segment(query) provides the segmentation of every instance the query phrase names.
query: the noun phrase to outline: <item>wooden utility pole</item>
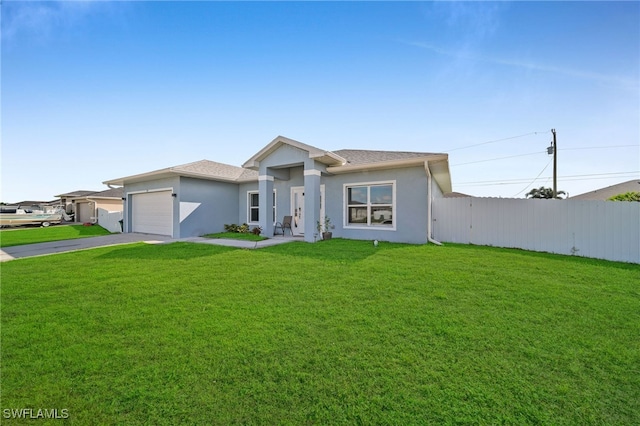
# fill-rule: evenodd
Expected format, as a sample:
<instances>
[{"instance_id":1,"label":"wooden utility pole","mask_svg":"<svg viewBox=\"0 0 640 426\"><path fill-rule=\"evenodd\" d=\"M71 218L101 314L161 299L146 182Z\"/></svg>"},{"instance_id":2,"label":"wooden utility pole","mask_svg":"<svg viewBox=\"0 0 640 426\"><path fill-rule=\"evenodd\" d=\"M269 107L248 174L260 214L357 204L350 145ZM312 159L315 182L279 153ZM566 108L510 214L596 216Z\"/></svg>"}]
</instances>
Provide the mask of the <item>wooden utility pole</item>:
<instances>
[{"instance_id":1,"label":"wooden utility pole","mask_svg":"<svg viewBox=\"0 0 640 426\"><path fill-rule=\"evenodd\" d=\"M557 196L557 152L556 135L556 131L555 129L551 129L551 131L553 135L553 156L554 154L553 163L553 193L552 195L554 200Z\"/></svg>"}]
</instances>

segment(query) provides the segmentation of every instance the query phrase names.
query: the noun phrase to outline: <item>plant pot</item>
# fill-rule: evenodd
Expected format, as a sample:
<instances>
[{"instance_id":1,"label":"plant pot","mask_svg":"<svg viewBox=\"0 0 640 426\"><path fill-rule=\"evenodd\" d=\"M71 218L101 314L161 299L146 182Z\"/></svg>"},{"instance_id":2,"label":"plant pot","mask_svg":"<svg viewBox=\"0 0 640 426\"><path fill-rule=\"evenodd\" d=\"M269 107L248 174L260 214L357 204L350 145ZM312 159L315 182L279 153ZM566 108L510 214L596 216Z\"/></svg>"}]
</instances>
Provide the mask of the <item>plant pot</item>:
<instances>
[{"instance_id":1,"label":"plant pot","mask_svg":"<svg viewBox=\"0 0 640 426\"><path fill-rule=\"evenodd\" d=\"M332 237L332 232L323 232L322 235L323 240L330 240Z\"/></svg>"}]
</instances>

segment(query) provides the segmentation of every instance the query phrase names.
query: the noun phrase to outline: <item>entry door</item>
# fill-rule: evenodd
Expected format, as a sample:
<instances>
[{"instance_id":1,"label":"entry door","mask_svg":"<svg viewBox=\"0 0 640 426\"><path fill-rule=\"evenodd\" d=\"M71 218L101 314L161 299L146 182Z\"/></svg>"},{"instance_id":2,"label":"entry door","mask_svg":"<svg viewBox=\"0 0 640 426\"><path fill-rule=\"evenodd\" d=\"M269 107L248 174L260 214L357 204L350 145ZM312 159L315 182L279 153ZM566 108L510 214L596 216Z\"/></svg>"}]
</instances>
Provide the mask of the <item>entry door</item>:
<instances>
[{"instance_id":1,"label":"entry door","mask_svg":"<svg viewBox=\"0 0 640 426\"><path fill-rule=\"evenodd\" d=\"M291 203L292 227L293 235L304 235L304 187L291 187ZM320 218L324 218L325 210L324 200L325 198L325 185L321 185L320 190Z\"/></svg>"},{"instance_id":2,"label":"entry door","mask_svg":"<svg viewBox=\"0 0 640 426\"><path fill-rule=\"evenodd\" d=\"M292 190L292 200L291 204L292 208L292 230L294 235L304 235L304 187L293 187Z\"/></svg>"}]
</instances>

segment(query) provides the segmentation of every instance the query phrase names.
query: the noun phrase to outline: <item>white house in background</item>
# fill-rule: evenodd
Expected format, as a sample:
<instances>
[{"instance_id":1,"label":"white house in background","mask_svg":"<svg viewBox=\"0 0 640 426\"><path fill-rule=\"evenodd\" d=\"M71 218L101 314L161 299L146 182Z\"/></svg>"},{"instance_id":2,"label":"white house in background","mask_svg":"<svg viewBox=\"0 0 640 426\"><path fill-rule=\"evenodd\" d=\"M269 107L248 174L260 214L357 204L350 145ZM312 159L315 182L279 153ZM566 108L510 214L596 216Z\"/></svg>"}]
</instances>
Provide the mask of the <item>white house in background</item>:
<instances>
[{"instance_id":1,"label":"white house in background","mask_svg":"<svg viewBox=\"0 0 640 426\"><path fill-rule=\"evenodd\" d=\"M112 212L121 212L123 209L123 193L122 188L115 188L102 191L87 191L83 190L57 195L61 200L62 205L64 205L67 212L75 214L74 221L84 223L89 222L93 223L97 222L98 214L98 209L102 209Z\"/></svg>"},{"instance_id":2,"label":"white house in background","mask_svg":"<svg viewBox=\"0 0 640 426\"><path fill-rule=\"evenodd\" d=\"M180 238L223 231L224 224L243 223L261 227L264 235L273 236L275 222L281 222L285 216L293 216L293 233L304 237L304 241L313 242L318 238L317 224L327 215L335 228L331 229L335 237L415 243L425 243L431 238L431 200L452 191L447 154L420 152L358 150L348 149L329 151L279 136L239 167L206 160L105 181L110 188L118 187L122 190L124 231L167 235Z\"/></svg>"}]
</instances>

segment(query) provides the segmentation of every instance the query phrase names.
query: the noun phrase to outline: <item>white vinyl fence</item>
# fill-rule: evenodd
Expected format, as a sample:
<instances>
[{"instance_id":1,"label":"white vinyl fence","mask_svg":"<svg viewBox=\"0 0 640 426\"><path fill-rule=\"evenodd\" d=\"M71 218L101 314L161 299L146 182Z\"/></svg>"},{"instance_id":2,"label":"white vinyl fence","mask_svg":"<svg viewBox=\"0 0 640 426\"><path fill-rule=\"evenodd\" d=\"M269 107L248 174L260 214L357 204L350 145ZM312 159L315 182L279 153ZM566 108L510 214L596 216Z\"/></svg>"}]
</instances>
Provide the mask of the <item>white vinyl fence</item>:
<instances>
[{"instance_id":1,"label":"white vinyl fence","mask_svg":"<svg viewBox=\"0 0 640 426\"><path fill-rule=\"evenodd\" d=\"M119 211L110 212L102 208L98 208L98 224L110 232L114 233L118 233L123 232L119 221L123 218L123 212Z\"/></svg>"},{"instance_id":2,"label":"white vinyl fence","mask_svg":"<svg viewBox=\"0 0 640 426\"><path fill-rule=\"evenodd\" d=\"M464 198L439 198L433 200L433 235L437 241L515 248L635 263L640 263L640 203L580 200L514 199L468 197Z\"/></svg>"}]
</instances>

